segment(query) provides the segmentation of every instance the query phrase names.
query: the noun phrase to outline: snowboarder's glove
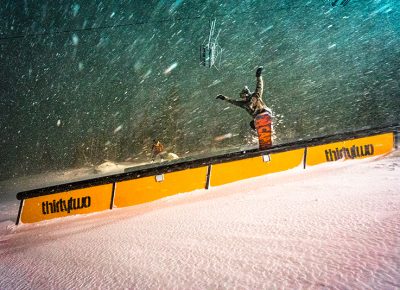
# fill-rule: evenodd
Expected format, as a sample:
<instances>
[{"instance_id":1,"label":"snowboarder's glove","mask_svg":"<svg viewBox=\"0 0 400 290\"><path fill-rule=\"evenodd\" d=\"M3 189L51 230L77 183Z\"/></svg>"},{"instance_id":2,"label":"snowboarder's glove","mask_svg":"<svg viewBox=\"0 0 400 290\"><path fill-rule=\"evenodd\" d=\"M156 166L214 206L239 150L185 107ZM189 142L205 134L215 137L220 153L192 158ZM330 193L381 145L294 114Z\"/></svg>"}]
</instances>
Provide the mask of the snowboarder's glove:
<instances>
[{"instance_id":1,"label":"snowboarder's glove","mask_svg":"<svg viewBox=\"0 0 400 290\"><path fill-rule=\"evenodd\" d=\"M262 73L263 67L260 66L260 68L259 66L256 72L256 77L260 77Z\"/></svg>"},{"instance_id":2,"label":"snowboarder's glove","mask_svg":"<svg viewBox=\"0 0 400 290\"><path fill-rule=\"evenodd\" d=\"M219 94L216 98L217 99L225 100L227 98L223 95Z\"/></svg>"}]
</instances>

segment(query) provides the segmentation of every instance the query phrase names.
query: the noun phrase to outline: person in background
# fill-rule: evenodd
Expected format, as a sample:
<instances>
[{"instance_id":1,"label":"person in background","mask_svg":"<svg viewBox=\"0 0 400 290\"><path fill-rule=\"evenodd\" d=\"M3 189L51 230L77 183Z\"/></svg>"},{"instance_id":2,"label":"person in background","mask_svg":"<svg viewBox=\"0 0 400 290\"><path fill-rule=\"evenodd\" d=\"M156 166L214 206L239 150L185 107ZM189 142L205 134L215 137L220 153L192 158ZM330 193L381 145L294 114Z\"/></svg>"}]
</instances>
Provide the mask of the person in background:
<instances>
[{"instance_id":1,"label":"person in background","mask_svg":"<svg viewBox=\"0 0 400 290\"><path fill-rule=\"evenodd\" d=\"M162 143L158 140L154 139L153 141L152 148L152 161L154 162L157 157L160 157L160 155L163 151L164 153L164 147Z\"/></svg>"}]
</instances>

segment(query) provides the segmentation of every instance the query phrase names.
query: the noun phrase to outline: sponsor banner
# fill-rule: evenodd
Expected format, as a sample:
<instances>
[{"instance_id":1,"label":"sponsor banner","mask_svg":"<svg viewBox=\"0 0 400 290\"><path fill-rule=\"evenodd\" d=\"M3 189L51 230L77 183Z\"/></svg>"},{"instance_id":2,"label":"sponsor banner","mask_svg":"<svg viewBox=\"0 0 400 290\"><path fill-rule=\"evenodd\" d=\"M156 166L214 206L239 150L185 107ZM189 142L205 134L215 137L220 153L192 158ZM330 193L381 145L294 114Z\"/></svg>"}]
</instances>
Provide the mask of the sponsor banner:
<instances>
[{"instance_id":1,"label":"sponsor banner","mask_svg":"<svg viewBox=\"0 0 400 290\"><path fill-rule=\"evenodd\" d=\"M307 148L307 158L306 165L309 166L315 165L326 162L331 162L339 160L354 159L360 159L380 155L391 152L394 144L393 133L387 133L378 135L343 141L321 145Z\"/></svg>"},{"instance_id":2,"label":"sponsor banner","mask_svg":"<svg viewBox=\"0 0 400 290\"><path fill-rule=\"evenodd\" d=\"M200 167L198 168L190 169L163 174L125 181L117 182L115 190L114 206L119 207L125 207L148 202L172 195L180 193L188 192L199 189L203 189L206 187L207 173L208 167Z\"/></svg>"},{"instance_id":3,"label":"sponsor banner","mask_svg":"<svg viewBox=\"0 0 400 290\"><path fill-rule=\"evenodd\" d=\"M45 220L79 214L85 214L105 210L110 208L113 186L113 184L106 184L104 185L96 186L53 194L25 199L21 216L21 223L32 223Z\"/></svg>"},{"instance_id":4,"label":"sponsor banner","mask_svg":"<svg viewBox=\"0 0 400 290\"><path fill-rule=\"evenodd\" d=\"M283 171L302 165L304 154L304 148L290 151L268 154L270 155L261 156L235 161L213 165L211 175L211 186L217 186L241 180L271 173Z\"/></svg>"}]
</instances>

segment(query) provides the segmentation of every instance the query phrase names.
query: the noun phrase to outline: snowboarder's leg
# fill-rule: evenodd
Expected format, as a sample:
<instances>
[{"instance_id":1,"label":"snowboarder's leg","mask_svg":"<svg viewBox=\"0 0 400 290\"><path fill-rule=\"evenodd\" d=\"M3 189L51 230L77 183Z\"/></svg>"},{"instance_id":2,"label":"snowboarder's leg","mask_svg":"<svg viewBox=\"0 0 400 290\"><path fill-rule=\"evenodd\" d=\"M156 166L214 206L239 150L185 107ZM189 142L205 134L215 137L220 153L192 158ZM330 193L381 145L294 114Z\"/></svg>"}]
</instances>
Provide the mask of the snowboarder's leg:
<instances>
[{"instance_id":1,"label":"snowboarder's leg","mask_svg":"<svg viewBox=\"0 0 400 290\"><path fill-rule=\"evenodd\" d=\"M254 130L256 130L255 123L253 119L249 124L250 124L250 127Z\"/></svg>"}]
</instances>

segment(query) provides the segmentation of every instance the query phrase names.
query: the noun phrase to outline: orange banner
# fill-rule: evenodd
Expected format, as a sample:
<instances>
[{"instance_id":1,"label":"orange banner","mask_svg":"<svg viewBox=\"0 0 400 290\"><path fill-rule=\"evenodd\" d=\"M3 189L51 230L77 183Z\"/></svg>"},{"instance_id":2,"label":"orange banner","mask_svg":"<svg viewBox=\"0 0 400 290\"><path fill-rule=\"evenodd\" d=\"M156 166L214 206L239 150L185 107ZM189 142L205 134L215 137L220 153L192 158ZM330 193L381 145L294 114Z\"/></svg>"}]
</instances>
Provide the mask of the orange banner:
<instances>
[{"instance_id":1,"label":"orange banner","mask_svg":"<svg viewBox=\"0 0 400 290\"><path fill-rule=\"evenodd\" d=\"M326 162L330 162L339 160L354 159L360 159L380 155L393 151L394 139L393 133L386 133L383 134L372 136L326 144L307 148L307 166L315 165Z\"/></svg>"},{"instance_id":2,"label":"orange banner","mask_svg":"<svg viewBox=\"0 0 400 290\"><path fill-rule=\"evenodd\" d=\"M276 172L284 171L301 165L304 157L304 148L295 150L277 153L273 153L265 157L260 156L241 160L218 164L212 166L211 179L211 186L217 186L249 178L263 175Z\"/></svg>"},{"instance_id":3,"label":"orange banner","mask_svg":"<svg viewBox=\"0 0 400 290\"><path fill-rule=\"evenodd\" d=\"M148 202L168 196L180 193L189 192L198 189L204 189L206 185L207 167L200 167L198 168L190 169L152 176L136 179L118 182L116 183L116 187L114 203L115 207L124 207Z\"/></svg>"},{"instance_id":4,"label":"orange banner","mask_svg":"<svg viewBox=\"0 0 400 290\"><path fill-rule=\"evenodd\" d=\"M85 214L105 210L110 208L113 184L106 184L104 185L96 186L53 194L25 199L21 216L21 223L30 223L62 217L70 216L80 214Z\"/></svg>"}]
</instances>

